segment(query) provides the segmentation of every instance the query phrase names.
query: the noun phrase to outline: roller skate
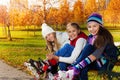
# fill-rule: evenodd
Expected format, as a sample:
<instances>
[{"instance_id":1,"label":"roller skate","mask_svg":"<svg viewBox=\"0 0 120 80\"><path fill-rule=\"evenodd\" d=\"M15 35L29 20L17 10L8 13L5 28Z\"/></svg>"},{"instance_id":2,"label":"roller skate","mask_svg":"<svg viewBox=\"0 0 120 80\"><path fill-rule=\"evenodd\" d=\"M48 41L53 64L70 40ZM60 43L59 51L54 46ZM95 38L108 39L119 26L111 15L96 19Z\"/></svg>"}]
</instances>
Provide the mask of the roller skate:
<instances>
[{"instance_id":1,"label":"roller skate","mask_svg":"<svg viewBox=\"0 0 120 80\"><path fill-rule=\"evenodd\" d=\"M29 63L28 62L24 62L24 66L26 66L28 71L30 71L32 75L33 75L35 80L39 80L40 76L39 77L39 73L37 73L36 69Z\"/></svg>"}]
</instances>

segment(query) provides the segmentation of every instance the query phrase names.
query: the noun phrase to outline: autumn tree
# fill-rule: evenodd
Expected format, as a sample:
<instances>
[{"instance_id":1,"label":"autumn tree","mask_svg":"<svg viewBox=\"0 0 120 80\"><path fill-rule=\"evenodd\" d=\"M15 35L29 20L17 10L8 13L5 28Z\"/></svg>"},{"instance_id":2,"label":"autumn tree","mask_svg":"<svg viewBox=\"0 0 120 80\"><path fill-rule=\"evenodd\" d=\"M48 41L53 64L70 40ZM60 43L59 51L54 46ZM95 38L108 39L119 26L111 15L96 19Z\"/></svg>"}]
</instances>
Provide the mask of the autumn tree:
<instances>
[{"instance_id":1,"label":"autumn tree","mask_svg":"<svg viewBox=\"0 0 120 80\"><path fill-rule=\"evenodd\" d=\"M83 23L83 6L81 1L79 0L74 4L73 9L73 21L79 24L79 23Z\"/></svg>"},{"instance_id":2,"label":"autumn tree","mask_svg":"<svg viewBox=\"0 0 120 80\"><path fill-rule=\"evenodd\" d=\"M33 12L32 16L33 14L32 25L34 25L34 37L35 35L36 30L35 32L36 27L41 25L43 21L43 18L42 11L37 9L38 10L33 11Z\"/></svg>"},{"instance_id":3,"label":"autumn tree","mask_svg":"<svg viewBox=\"0 0 120 80\"><path fill-rule=\"evenodd\" d=\"M6 7L1 5L0 8L0 23L3 24L4 24L6 15L8 13L6 12L7 8Z\"/></svg>"},{"instance_id":4,"label":"autumn tree","mask_svg":"<svg viewBox=\"0 0 120 80\"><path fill-rule=\"evenodd\" d=\"M115 10L119 11L120 9L120 0L110 0L110 2L107 9L110 10Z\"/></svg>"},{"instance_id":5,"label":"autumn tree","mask_svg":"<svg viewBox=\"0 0 120 80\"><path fill-rule=\"evenodd\" d=\"M105 20L106 22L115 23L119 23L120 21L120 14L119 16L120 12L120 3L119 5L120 1L120 0L111 0L107 8L107 9L104 14Z\"/></svg>"},{"instance_id":6,"label":"autumn tree","mask_svg":"<svg viewBox=\"0 0 120 80\"><path fill-rule=\"evenodd\" d=\"M11 36L10 27L9 21L10 23L8 12L6 7L4 6L0 6L0 23L4 25L4 27L3 25L5 35L8 40L11 41L12 40ZM7 29L6 30L6 28L7 28Z\"/></svg>"},{"instance_id":7,"label":"autumn tree","mask_svg":"<svg viewBox=\"0 0 120 80\"><path fill-rule=\"evenodd\" d=\"M42 11L37 9L31 12L33 13L32 16L33 14L32 25L40 26L41 23L42 25L43 19Z\"/></svg>"},{"instance_id":8,"label":"autumn tree","mask_svg":"<svg viewBox=\"0 0 120 80\"><path fill-rule=\"evenodd\" d=\"M60 8L58 12L57 22L60 26L61 25L63 24L63 25L69 22L69 2L68 4L67 0L64 0L63 4L60 5Z\"/></svg>"},{"instance_id":9,"label":"autumn tree","mask_svg":"<svg viewBox=\"0 0 120 80\"><path fill-rule=\"evenodd\" d=\"M7 27L5 25L5 21L7 13L6 9L7 11L7 8L6 7L1 5L0 8L0 24L2 25L3 29L3 36L4 34L7 38L7 31L5 27Z\"/></svg>"},{"instance_id":10,"label":"autumn tree","mask_svg":"<svg viewBox=\"0 0 120 80\"><path fill-rule=\"evenodd\" d=\"M87 0L84 6L84 18L85 22L87 18L91 13L96 12L97 12L97 7L96 0Z\"/></svg>"},{"instance_id":11,"label":"autumn tree","mask_svg":"<svg viewBox=\"0 0 120 80\"><path fill-rule=\"evenodd\" d=\"M26 12L22 22L22 26L28 26L32 25L33 14L32 14L31 10L26 10Z\"/></svg>"},{"instance_id":12,"label":"autumn tree","mask_svg":"<svg viewBox=\"0 0 120 80\"><path fill-rule=\"evenodd\" d=\"M48 11L48 13L46 17L47 23L51 24L54 25L52 24L57 25L57 19L58 13L58 9L54 8L50 8Z\"/></svg>"},{"instance_id":13,"label":"autumn tree","mask_svg":"<svg viewBox=\"0 0 120 80\"><path fill-rule=\"evenodd\" d=\"M24 12L17 10L19 9L10 9L9 13L10 19L10 25L15 26L22 25L22 21L24 17L25 13L22 13Z\"/></svg>"},{"instance_id":14,"label":"autumn tree","mask_svg":"<svg viewBox=\"0 0 120 80\"><path fill-rule=\"evenodd\" d=\"M98 0L97 3L98 12L99 11L104 11L106 8L106 0Z\"/></svg>"}]
</instances>

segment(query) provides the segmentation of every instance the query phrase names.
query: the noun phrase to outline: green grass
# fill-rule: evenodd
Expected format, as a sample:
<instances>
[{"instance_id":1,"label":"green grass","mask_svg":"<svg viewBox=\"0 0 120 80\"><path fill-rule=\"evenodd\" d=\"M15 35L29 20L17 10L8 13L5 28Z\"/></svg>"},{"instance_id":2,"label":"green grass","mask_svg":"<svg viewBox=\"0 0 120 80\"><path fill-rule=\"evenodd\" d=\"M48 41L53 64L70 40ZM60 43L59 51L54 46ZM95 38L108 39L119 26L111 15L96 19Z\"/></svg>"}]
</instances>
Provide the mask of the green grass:
<instances>
[{"instance_id":1,"label":"green grass","mask_svg":"<svg viewBox=\"0 0 120 80\"><path fill-rule=\"evenodd\" d=\"M9 41L6 39L5 38L3 34L1 28L0 31L0 59L4 60L7 63L13 66L21 69L24 70L25 67L23 66L24 62L31 58L37 60L40 56L40 58L45 59L45 55L49 52L45 50L45 42L43 38L42 39L41 31L36 31L35 34L37 35L34 35L34 32L32 30L28 32L24 30L22 31L17 30L17 31L12 30L11 32L12 38L14 40L10 41ZM120 30L110 30L110 32L111 32L113 36L115 41L120 41L120 35L119 37L120 31ZM120 67L117 67L116 69L115 67L115 71L117 68L117 71L120 71ZM87 30L83 30L84 32L88 34L88 31ZM93 80L94 77L90 77L91 80ZM89 75L92 76L94 75Z\"/></svg>"},{"instance_id":2,"label":"green grass","mask_svg":"<svg viewBox=\"0 0 120 80\"><path fill-rule=\"evenodd\" d=\"M0 37L0 58L2 59L9 64L15 67L23 68L21 67L23 67L23 63L29 59L31 58L36 59L40 58L38 57L45 58L45 54L48 52L44 50L45 48L45 42L43 38L41 36L41 32L39 31L37 31L35 37L34 34L32 31L28 33L25 31L11 31L13 41L12 39L12 41L8 41L8 40L4 38L5 37L1 35L2 37ZM0 34L2 34L1 32Z\"/></svg>"},{"instance_id":3,"label":"green grass","mask_svg":"<svg viewBox=\"0 0 120 80\"><path fill-rule=\"evenodd\" d=\"M114 40L114 41L118 42L116 41L120 42L120 35L119 37L120 33L120 29L116 30L112 29L114 30L109 30L113 36Z\"/></svg>"}]
</instances>

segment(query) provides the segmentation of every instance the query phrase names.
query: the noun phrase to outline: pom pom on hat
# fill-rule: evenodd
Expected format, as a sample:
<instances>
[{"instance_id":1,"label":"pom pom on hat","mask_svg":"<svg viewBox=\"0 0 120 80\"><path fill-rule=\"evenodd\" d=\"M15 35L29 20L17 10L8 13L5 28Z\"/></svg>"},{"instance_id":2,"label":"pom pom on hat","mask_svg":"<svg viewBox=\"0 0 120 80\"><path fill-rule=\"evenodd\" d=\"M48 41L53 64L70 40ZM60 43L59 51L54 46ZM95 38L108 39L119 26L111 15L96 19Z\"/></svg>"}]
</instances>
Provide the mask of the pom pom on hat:
<instances>
[{"instance_id":1,"label":"pom pom on hat","mask_svg":"<svg viewBox=\"0 0 120 80\"><path fill-rule=\"evenodd\" d=\"M52 28L45 23L43 23L42 26L42 35L44 38L49 34L55 32Z\"/></svg>"},{"instance_id":2,"label":"pom pom on hat","mask_svg":"<svg viewBox=\"0 0 120 80\"><path fill-rule=\"evenodd\" d=\"M87 23L91 21L94 21L102 25L103 25L102 16L101 15L97 13L95 13L91 14L88 18Z\"/></svg>"}]
</instances>

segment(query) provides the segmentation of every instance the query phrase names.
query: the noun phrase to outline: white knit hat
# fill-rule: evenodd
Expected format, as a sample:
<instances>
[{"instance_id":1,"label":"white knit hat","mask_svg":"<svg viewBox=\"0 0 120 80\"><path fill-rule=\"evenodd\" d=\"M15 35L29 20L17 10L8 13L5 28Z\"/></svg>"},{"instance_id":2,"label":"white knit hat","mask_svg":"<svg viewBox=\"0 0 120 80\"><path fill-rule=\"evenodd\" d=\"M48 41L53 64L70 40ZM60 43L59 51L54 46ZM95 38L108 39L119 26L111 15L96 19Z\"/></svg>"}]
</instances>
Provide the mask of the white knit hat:
<instances>
[{"instance_id":1,"label":"white knit hat","mask_svg":"<svg viewBox=\"0 0 120 80\"><path fill-rule=\"evenodd\" d=\"M43 23L42 26L42 35L44 38L49 34L53 32L55 32L52 28L45 23Z\"/></svg>"}]
</instances>

